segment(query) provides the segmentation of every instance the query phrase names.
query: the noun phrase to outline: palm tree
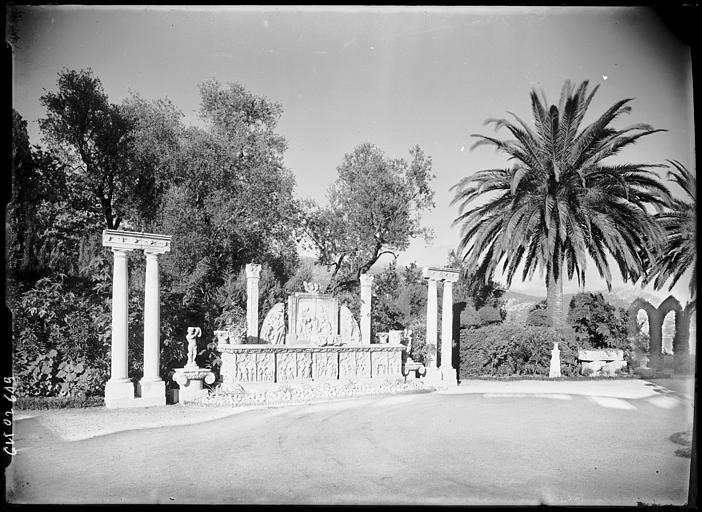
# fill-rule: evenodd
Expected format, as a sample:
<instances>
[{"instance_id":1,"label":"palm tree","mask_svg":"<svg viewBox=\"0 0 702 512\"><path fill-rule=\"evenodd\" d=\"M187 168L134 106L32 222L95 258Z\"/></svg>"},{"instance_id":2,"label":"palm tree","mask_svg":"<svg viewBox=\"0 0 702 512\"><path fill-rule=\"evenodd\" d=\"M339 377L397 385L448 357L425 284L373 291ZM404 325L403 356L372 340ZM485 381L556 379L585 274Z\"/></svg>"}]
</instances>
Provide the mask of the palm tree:
<instances>
[{"instance_id":1,"label":"palm tree","mask_svg":"<svg viewBox=\"0 0 702 512\"><path fill-rule=\"evenodd\" d=\"M484 124L494 124L495 130L506 128L517 140L504 140L477 134L478 141L472 146L490 145L509 156L510 168L481 170L453 185L455 196L451 204L460 203L459 216L453 223L462 225L459 250L470 265L477 266L479 274L486 279L491 279L501 263L509 287L519 265L523 263L522 279L531 279L536 268L545 276L549 316L554 326L563 325L562 302L564 276L584 284L588 255L593 260L600 275L611 290L611 273L607 257L611 254L625 280L637 281L645 272L647 260L663 242L663 231L646 208L653 207L659 211L670 202L668 189L658 180L653 168L663 166L651 164L615 164L603 162L642 137L661 131L646 124L637 124L618 130L610 126L613 120L631 110L629 98L617 102L593 122L579 131L582 121L598 87L588 94L588 81L583 82L577 89L568 81L563 86L558 106L549 106L542 91L541 100L533 89L530 96L534 120L533 129L510 111L513 120L489 118Z\"/></svg>"},{"instance_id":2,"label":"palm tree","mask_svg":"<svg viewBox=\"0 0 702 512\"><path fill-rule=\"evenodd\" d=\"M655 278L654 287L659 290L672 276L669 290L673 288L680 278L688 269L692 268L692 274L689 286L692 300L696 299L696 177L685 167L680 162L668 160L673 167L668 173L668 179L678 184L689 198L690 202L679 199L673 199L669 209L656 215L666 235L666 242L664 248L657 256L653 270L644 282L648 283Z\"/></svg>"}]
</instances>

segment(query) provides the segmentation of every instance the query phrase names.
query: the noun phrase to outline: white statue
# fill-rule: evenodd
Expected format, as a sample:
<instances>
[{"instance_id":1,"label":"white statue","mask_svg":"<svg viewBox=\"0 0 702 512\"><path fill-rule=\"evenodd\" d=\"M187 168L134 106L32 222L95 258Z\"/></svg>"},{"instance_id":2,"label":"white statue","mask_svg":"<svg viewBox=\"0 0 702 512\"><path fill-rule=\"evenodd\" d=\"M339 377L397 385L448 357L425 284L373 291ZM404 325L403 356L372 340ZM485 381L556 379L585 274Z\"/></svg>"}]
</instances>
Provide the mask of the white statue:
<instances>
[{"instance_id":1,"label":"white statue","mask_svg":"<svg viewBox=\"0 0 702 512\"><path fill-rule=\"evenodd\" d=\"M197 367L195 360L197 353L197 340L201 335L201 328L197 327L188 327L188 332L186 336L186 340L188 341L188 361L185 367Z\"/></svg>"},{"instance_id":2,"label":"white statue","mask_svg":"<svg viewBox=\"0 0 702 512\"><path fill-rule=\"evenodd\" d=\"M552 351L552 356L551 356L549 376L551 378L556 378L561 377L560 362L560 352L558 348L558 343L554 341L554 347Z\"/></svg>"}]
</instances>

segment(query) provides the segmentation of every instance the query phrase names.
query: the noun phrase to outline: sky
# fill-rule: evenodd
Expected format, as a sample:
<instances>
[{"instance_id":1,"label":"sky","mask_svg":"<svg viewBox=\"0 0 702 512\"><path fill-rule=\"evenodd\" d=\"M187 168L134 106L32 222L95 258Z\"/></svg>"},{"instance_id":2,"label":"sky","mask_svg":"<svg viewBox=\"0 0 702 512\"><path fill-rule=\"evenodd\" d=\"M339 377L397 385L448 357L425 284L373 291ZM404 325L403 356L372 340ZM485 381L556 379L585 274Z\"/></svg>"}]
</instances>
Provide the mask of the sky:
<instances>
[{"instance_id":1,"label":"sky","mask_svg":"<svg viewBox=\"0 0 702 512\"><path fill-rule=\"evenodd\" d=\"M398 264L445 265L450 250L458 245L460 229L451 225L459 213L450 188L462 178L480 169L507 166L505 158L486 146L470 151L472 133L492 133L482 122L511 112L530 120L529 90L542 87L549 101L556 103L564 80L601 85L584 122L591 121L619 99L634 98L631 115L613 125L618 128L641 122L669 130L642 139L622 156L632 163L662 163L671 158L695 170L691 52L649 8L591 7L277 7L99 7L38 6L17 7L8 29L13 45L13 107L27 120L31 143L41 143L37 120L45 115L38 98L46 91L55 90L59 70L92 68L112 103L119 103L133 91L148 99L168 98L185 113L187 123L197 123L199 100L198 84L214 77L221 83L235 82L284 106L277 131L288 140L285 163L296 176L298 196L323 202L343 157L363 142L372 142L392 158L409 158L409 149L417 143L432 159L436 208L423 215L423 224L434 229L432 242L416 241L398 258ZM531 282L513 281L511 290L545 296L544 282L537 272ZM604 290L605 284L590 264L586 290ZM689 299L687 274L671 292L683 303ZM623 284L617 268L613 266L614 287ZM575 282L565 284L566 293L580 290ZM645 289L663 298L668 295L667 287L660 292Z\"/></svg>"}]
</instances>

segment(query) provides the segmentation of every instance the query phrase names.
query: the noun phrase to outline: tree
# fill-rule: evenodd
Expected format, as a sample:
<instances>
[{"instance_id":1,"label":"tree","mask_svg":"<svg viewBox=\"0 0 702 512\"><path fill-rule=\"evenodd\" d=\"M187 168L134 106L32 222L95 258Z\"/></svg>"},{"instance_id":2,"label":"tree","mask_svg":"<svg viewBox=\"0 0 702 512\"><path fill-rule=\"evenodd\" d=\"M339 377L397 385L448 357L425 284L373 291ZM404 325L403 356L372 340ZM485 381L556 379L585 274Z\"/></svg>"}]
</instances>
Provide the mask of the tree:
<instances>
[{"instance_id":1,"label":"tree","mask_svg":"<svg viewBox=\"0 0 702 512\"><path fill-rule=\"evenodd\" d=\"M660 210L671 201L667 188L659 182L653 168L661 166L652 164L613 164L604 162L643 137L660 131L646 124L636 124L623 129L615 129L610 125L618 116L630 112L629 99L618 101L584 129L578 131L597 88L588 94L586 80L577 89L567 80L562 90L559 105L548 106L542 91L542 100L532 90L531 99L535 130L513 113L514 121L503 119L488 119L497 129L506 128L517 140L504 140L477 134L478 141L472 146L491 145L514 161L510 168L482 170L454 184L455 196L451 204L460 203L459 215L453 223L462 225L462 236L459 249L470 265L478 267L478 273L487 280L493 276L501 262L509 286L519 266L523 265L522 280L531 279L537 267L545 278L549 314L555 327L563 326L562 303L564 278L576 276L580 284L584 284L588 255L594 262L600 275L611 289L611 275L607 254L612 256L625 280L637 281L646 271L647 262L664 240L662 231L647 209L652 207Z\"/></svg>"},{"instance_id":2,"label":"tree","mask_svg":"<svg viewBox=\"0 0 702 512\"><path fill-rule=\"evenodd\" d=\"M656 219L664 229L666 237L666 242L663 249L657 256L651 274L647 277L645 282L650 283L655 277L654 286L657 290L662 288L667 281L672 278L668 290L672 289L680 278L688 269L693 269L689 287L692 299L696 298L696 178L686 167L676 161L669 161L673 167L668 173L668 178L679 185L690 200L673 199L670 208L656 215Z\"/></svg>"},{"instance_id":3,"label":"tree","mask_svg":"<svg viewBox=\"0 0 702 512\"><path fill-rule=\"evenodd\" d=\"M345 155L342 163L337 169L339 176L328 192L329 206L321 207L309 202L305 222L306 232L313 246L318 252L318 262L332 269L332 278L327 290L343 290L357 285L361 274L368 272L381 256L388 254L396 257L400 251L405 250L413 239L430 236L429 230L420 226L420 217L422 212L434 206L433 193L428 183L433 179L431 158L426 156L418 145L410 150L411 161L387 158L381 150L372 144L366 143L358 146L349 154Z\"/></svg>"},{"instance_id":4,"label":"tree","mask_svg":"<svg viewBox=\"0 0 702 512\"><path fill-rule=\"evenodd\" d=\"M595 348L619 348L628 349L627 332L627 318L626 311L622 308L618 308L608 303L601 293L583 292L575 295L571 300L567 317L568 324L574 329L577 338L589 344Z\"/></svg>"},{"instance_id":5,"label":"tree","mask_svg":"<svg viewBox=\"0 0 702 512\"><path fill-rule=\"evenodd\" d=\"M202 100L200 115L206 127L186 127L180 133L180 142L164 167L164 179L168 184L162 195L158 227L162 231L173 235L172 256L163 262L164 273L189 305L204 301L214 305L222 295L217 290L225 284L225 276L238 273L247 262L267 263L277 279L283 284L294 273L297 265L296 242L299 206L293 195L295 183L294 176L283 164L284 139L274 131L281 112L279 104L254 95L235 83L225 85L211 80L200 85Z\"/></svg>"},{"instance_id":6,"label":"tree","mask_svg":"<svg viewBox=\"0 0 702 512\"><path fill-rule=\"evenodd\" d=\"M58 74L58 91L45 93L39 101L47 110L47 117L38 121L47 144L64 154L65 161L75 163L74 170L80 178L80 182L92 195L98 204L107 228L117 230L123 218L125 204L132 193L135 180L128 163L130 122L121 112L117 105L110 104L99 79L94 77L90 69L78 71L64 69Z\"/></svg>"}]
</instances>

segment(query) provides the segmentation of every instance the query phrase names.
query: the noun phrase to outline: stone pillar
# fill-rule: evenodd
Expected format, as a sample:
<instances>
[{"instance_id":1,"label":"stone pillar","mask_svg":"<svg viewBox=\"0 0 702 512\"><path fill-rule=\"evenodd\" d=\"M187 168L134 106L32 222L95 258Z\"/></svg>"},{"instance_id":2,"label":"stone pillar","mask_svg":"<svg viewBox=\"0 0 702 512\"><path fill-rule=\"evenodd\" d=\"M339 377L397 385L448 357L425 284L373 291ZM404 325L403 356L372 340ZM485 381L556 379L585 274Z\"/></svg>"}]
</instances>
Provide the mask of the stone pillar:
<instances>
[{"instance_id":1,"label":"stone pillar","mask_svg":"<svg viewBox=\"0 0 702 512\"><path fill-rule=\"evenodd\" d=\"M457 383L457 376L453 361L453 303L452 290L453 282L444 279L443 286L442 318L441 341L441 354L442 360L441 364L442 376L442 380Z\"/></svg>"},{"instance_id":2,"label":"stone pillar","mask_svg":"<svg viewBox=\"0 0 702 512\"><path fill-rule=\"evenodd\" d=\"M147 399L155 405L165 405L165 383L160 376L160 284L158 252L144 251L146 258L145 285L144 320L144 372L139 384L141 398Z\"/></svg>"},{"instance_id":3,"label":"stone pillar","mask_svg":"<svg viewBox=\"0 0 702 512\"><path fill-rule=\"evenodd\" d=\"M438 321L437 280L428 277L427 317L426 324L426 343L433 345L434 348L428 350L427 355L431 358L427 367L428 370L435 370L437 367L436 359L437 355Z\"/></svg>"},{"instance_id":4,"label":"stone pillar","mask_svg":"<svg viewBox=\"0 0 702 512\"><path fill-rule=\"evenodd\" d=\"M105 389L105 403L107 407L118 407L122 402L134 400L134 387L128 376L128 266L126 250L114 248L112 251L114 255L113 280L112 311L111 374Z\"/></svg>"},{"instance_id":5,"label":"stone pillar","mask_svg":"<svg viewBox=\"0 0 702 512\"><path fill-rule=\"evenodd\" d=\"M363 274L360 276L361 292L360 319L361 339L361 343L368 346L371 342L371 319L372 285L374 276L369 274Z\"/></svg>"},{"instance_id":6,"label":"stone pillar","mask_svg":"<svg viewBox=\"0 0 702 512\"><path fill-rule=\"evenodd\" d=\"M257 264L246 264L247 291L247 343L258 343L258 310L259 290L258 286L260 277L261 265Z\"/></svg>"}]
</instances>

